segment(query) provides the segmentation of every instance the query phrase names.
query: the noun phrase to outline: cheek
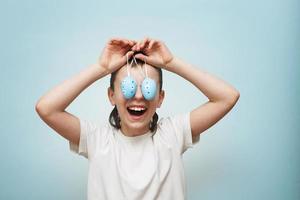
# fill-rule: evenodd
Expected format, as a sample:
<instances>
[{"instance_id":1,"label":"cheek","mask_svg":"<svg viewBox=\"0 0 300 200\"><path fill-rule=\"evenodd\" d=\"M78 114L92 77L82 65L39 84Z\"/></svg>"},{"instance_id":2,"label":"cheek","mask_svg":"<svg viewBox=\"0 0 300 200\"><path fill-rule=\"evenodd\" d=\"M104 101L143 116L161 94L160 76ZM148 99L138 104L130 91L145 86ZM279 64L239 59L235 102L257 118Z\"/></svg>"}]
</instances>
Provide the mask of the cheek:
<instances>
[{"instance_id":1,"label":"cheek","mask_svg":"<svg viewBox=\"0 0 300 200\"><path fill-rule=\"evenodd\" d=\"M120 101L125 100L123 97L123 95L121 91L121 89L122 88L118 87L118 84L117 87L115 87L114 95L116 100Z\"/></svg>"},{"instance_id":2,"label":"cheek","mask_svg":"<svg viewBox=\"0 0 300 200\"><path fill-rule=\"evenodd\" d=\"M157 108L159 105L159 98L157 97L149 104L149 108L151 109L151 112L155 113Z\"/></svg>"}]
</instances>

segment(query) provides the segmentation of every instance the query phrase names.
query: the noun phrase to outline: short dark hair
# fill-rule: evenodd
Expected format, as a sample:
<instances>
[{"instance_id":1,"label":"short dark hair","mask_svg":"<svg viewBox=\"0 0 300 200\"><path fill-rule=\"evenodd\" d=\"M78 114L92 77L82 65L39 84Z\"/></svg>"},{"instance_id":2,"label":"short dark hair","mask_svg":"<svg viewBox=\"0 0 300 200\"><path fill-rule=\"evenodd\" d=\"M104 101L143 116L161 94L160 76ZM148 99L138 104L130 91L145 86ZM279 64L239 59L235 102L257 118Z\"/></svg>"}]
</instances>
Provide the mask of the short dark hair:
<instances>
[{"instance_id":1,"label":"short dark hair","mask_svg":"<svg viewBox=\"0 0 300 200\"><path fill-rule=\"evenodd\" d=\"M120 119L118 111L116 105L111 112L109 116L109 122L114 128L119 129L121 128ZM157 115L156 111L152 118L149 129L150 129L151 132L155 132L157 128L158 117L158 113ZM119 70L117 70L111 74L110 81L110 87L114 92L114 84L116 77L117 74ZM161 92L162 88L163 81L162 76L162 69L157 67L155 67L159 74L159 92ZM143 65L144 63L144 62L138 59L136 59L138 65ZM132 66L135 67L136 65L134 61ZM131 62L133 58L132 58L127 62L131 63Z\"/></svg>"}]
</instances>

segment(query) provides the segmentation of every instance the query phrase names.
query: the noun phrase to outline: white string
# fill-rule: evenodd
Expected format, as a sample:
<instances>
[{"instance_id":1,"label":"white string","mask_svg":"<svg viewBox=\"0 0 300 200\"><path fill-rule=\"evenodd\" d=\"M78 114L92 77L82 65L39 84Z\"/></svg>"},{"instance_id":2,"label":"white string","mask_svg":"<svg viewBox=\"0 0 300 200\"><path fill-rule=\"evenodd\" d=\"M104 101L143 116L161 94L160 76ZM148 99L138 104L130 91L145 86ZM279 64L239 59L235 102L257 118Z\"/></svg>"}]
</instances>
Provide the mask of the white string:
<instances>
[{"instance_id":1,"label":"white string","mask_svg":"<svg viewBox=\"0 0 300 200\"><path fill-rule=\"evenodd\" d=\"M128 53L126 54L127 60L127 66L126 64L127 68L127 75L130 76L130 72L129 67L131 68L134 61L136 65L140 68L140 72L142 75L143 76L147 78L148 78L148 74L146 65L147 63L146 64L146 59L143 61L145 62L144 65L144 71L142 67L142 66L138 64L135 57L133 55L133 58L130 64L130 66L128 66L129 59L128 57Z\"/></svg>"},{"instance_id":2,"label":"white string","mask_svg":"<svg viewBox=\"0 0 300 200\"><path fill-rule=\"evenodd\" d=\"M144 61L145 62L144 65L145 70L144 70L146 74L146 78L148 78L147 68L146 63L146 57Z\"/></svg>"},{"instance_id":3,"label":"white string","mask_svg":"<svg viewBox=\"0 0 300 200\"><path fill-rule=\"evenodd\" d=\"M130 73L128 65L128 61L129 61L128 57L128 53L126 54L127 60L127 64L126 65L127 71L127 75L130 76ZM133 59L130 64L130 68L131 68L133 61Z\"/></svg>"},{"instance_id":4,"label":"white string","mask_svg":"<svg viewBox=\"0 0 300 200\"><path fill-rule=\"evenodd\" d=\"M143 74L141 75L145 77L145 74L142 68L143 67L139 65L136 60L134 56L134 58L135 64L139 67L140 71L141 74Z\"/></svg>"}]
</instances>

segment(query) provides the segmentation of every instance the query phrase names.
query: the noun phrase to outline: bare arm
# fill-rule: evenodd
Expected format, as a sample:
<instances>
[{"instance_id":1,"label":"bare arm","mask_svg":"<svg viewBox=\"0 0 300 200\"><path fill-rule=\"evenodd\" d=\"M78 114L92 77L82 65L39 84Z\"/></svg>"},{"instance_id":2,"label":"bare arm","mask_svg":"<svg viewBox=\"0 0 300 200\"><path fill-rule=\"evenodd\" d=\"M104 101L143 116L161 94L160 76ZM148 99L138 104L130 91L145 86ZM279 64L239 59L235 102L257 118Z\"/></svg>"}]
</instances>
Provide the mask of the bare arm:
<instances>
[{"instance_id":1,"label":"bare arm","mask_svg":"<svg viewBox=\"0 0 300 200\"><path fill-rule=\"evenodd\" d=\"M79 119L75 116L69 113L65 110L74 99L84 90L94 82L100 78L106 75L105 71L97 65L91 65L83 70L78 74L64 81L52 89L47 93L39 99L36 105L36 110L42 120L57 132L65 138L74 143L77 144L79 143L80 128Z\"/></svg>"},{"instance_id":2,"label":"bare arm","mask_svg":"<svg viewBox=\"0 0 300 200\"><path fill-rule=\"evenodd\" d=\"M200 90L209 99L210 100L191 111L190 120L193 140L204 131L209 128L222 118L227 113L228 113L235 104L239 98L239 92L232 86L218 78L187 63L173 56L167 47L162 41L146 38L143 40L136 44L133 48L134 51L138 51L142 50L145 55L141 54L137 54L136 57L140 59L147 60L147 62L155 66L160 67L177 74L190 82Z\"/></svg>"},{"instance_id":3,"label":"bare arm","mask_svg":"<svg viewBox=\"0 0 300 200\"><path fill-rule=\"evenodd\" d=\"M111 73L121 67L126 63L126 52L130 58L134 52L129 51L134 44L133 41L122 39L111 39L103 51L98 64L91 65L83 70L78 74L64 81L49 91L38 100L35 108L41 119L63 137L75 144L79 144L80 134L80 126L79 119L65 110L70 104L80 93L97 80Z\"/></svg>"},{"instance_id":4,"label":"bare arm","mask_svg":"<svg viewBox=\"0 0 300 200\"><path fill-rule=\"evenodd\" d=\"M226 115L232 108L235 104L239 98L239 92L233 87L227 83L220 79L204 71L194 67L191 65L175 57L171 61L168 65L167 63L166 69L179 75L187 80L197 87L209 100L209 101L192 110L190 117L191 123L192 134L193 138L197 137L201 133L212 126Z\"/></svg>"}]
</instances>

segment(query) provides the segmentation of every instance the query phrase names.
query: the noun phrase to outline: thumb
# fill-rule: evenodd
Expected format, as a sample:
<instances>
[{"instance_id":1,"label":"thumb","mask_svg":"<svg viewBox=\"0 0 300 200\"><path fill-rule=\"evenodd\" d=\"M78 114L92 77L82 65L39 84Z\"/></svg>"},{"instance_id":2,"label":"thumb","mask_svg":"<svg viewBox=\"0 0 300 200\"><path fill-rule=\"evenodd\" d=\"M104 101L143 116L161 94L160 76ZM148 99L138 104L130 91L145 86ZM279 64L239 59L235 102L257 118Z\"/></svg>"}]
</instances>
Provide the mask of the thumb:
<instances>
[{"instance_id":1,"label":"thumb","mask_svg":"<svg viewBox=\"0 0 300 200\"><path fill-rule=\"evenodd\" d=\"M122 56L120 60L117 61L117 62L120 66L121 68L125 62L126 65L127 61L127 58L129 60L134 54L134 52L133 51L129 51L124 55Z\"/></svg>"},{"instance_id":2,"label":"thumb","mask_svg":"<svg viewBox=\"0 0 300 200\"><path fill-rule=\"evenodd\" d=\"M138 54L137 54L134 56L135 58L140 60L145 61L147 60L147 56L144 55L140 53Z\"/></svg>"},{"instance_id":3,"label":"thumb","mask_svg":"<svg viewBox=\"0 0 300 200\"><path fill-rule=\"evenodd\" d=\"M127 57L127 55L129 60L134 54L134 51L128 51L125 56L125 60Z\"/></svg>"},{"instance_id":4,"label":"thumb","mask_svg":"<svg viewBox=\"0 0 300 200\"><path fill-rule=\"evenodd\" d=\"M125 62L126 63L128 58L128 60L134 55L134 51L129 51L121 58L121 62L124 63Z\"/></svg>"}]
</instances>

